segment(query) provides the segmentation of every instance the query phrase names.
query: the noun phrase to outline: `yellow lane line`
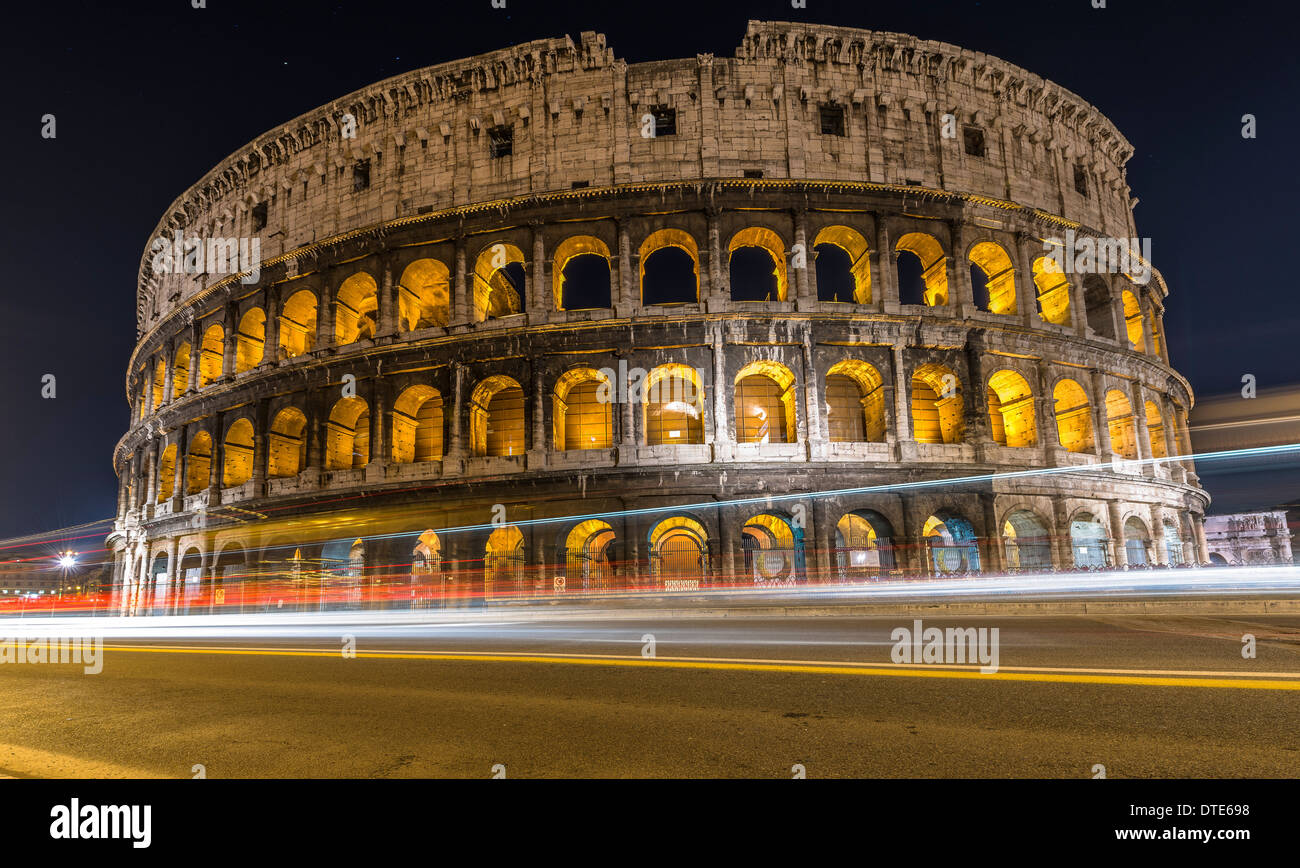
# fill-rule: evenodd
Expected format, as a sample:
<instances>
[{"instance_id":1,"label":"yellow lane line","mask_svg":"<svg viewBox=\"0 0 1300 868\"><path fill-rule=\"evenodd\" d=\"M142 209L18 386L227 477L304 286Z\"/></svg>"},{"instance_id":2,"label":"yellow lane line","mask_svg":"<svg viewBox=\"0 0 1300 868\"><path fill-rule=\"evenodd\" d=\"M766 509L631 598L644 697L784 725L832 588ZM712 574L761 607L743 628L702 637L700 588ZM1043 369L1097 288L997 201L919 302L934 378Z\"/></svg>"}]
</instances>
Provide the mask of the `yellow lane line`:
<instances>
[{"instance_id":1,"label":"yellow lane line","mask_svg":"<svg viewBox=\"0 0 1300 868\"><path fill-rule=\"evenodd\" d=\"M878 665L734 662L661 658L487 654L428 652L424 653L367 651L356 651L356 658L552 664L704 670L962 679L1145 686L1166 686L1300 691L1300 681L1272 680L1257 678L1174 677L1153 675L1129 676L1058 672L999 671L995 673L931 668L890 668ZM148 653L174 653L341 658L341 651L115 646L109 646L114 650Z\"/></svg>"}]
</instances>

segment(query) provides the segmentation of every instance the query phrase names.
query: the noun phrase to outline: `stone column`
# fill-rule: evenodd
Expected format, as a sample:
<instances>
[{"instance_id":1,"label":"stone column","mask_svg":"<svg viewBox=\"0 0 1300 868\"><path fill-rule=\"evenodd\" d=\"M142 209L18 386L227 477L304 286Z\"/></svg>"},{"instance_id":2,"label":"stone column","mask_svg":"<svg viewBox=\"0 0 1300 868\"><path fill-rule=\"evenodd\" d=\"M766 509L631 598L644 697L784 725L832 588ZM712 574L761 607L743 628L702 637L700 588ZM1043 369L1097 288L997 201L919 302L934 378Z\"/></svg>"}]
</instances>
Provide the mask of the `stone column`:
<instances>
[{"instance_id":1,"label":"stone column","mask_svg":"<svg viewBox=\"0 0 1300 868\"><path fill-rule=\"evenodd\" d=\"M873 217L876 229L875 236L876 244L870 252L870 268L873 286L873 296L879 298L885 311L895 312L899 309L899 294L895 264L895 256L891 246L891 241L885 217L881 212L874 212Z\"/></svg>"},{"instance_id":2,"label":"stone column","mask_svg":"<svg viewBox=\"0 0 1300 868\"><path fill-rule=\"evenodd\" d=\"M269 400L261 399L256 402L253 415L254 431L254 449L251 479L253 486L253 497L265 496L268 473L270 445L271 439L269 435Z\"/></svg>"},{"instance_id":3,"label":"stone column","mask_svg":"<svg viewBox=\"0 0 1300 868\"><path fill-rule=\"evenodd\" d=\"M191 340L190 365L188 373L188 379L186 387L186 394L197 392L200 366L202 358L202 332L200 323L196 320L191 325Z\"/></svg>"},{"instance_id":4,"label":"stone column","mask_svg":"<svg viewBox=\"0 0 1300 868\"><path fill-rule=\"evenodd\" d=\"M146 514L151 513L153 504L157 501L158 467L161 452L160 448L162 437L149 441L147 460L147 482L145 487L146 495Z\"/></svg>"},{"instance_id":5,"label":"stone column","mask_svg":"<svg viewBox=\"0 0 1300 868\"><path fill-rule=\"evenodd\" d=\"M533 394L531 410L531 441L528 445L528 466L542 466L545 462L546 454L550 451L546 434L545 415L545 386L542 366L535 357L532 363Z\"/></svg>"},{"instance_id":6,"label":"stone column","mask_svg":"<svg viewBox=\"0 0 1300 868\"><path fill-rule=\"evenodd\" d=\"M450 326L470 324L473 315L472 290L467 262L466 239L458 237L455 244L453 283L452 290L453 297L452 302L453 313Z\"/></svg>"},{"instance_id":7,"label":"stone column","mask_svg":"<svg viewBox=\"0 0 1300 868\"><path fill-rule=\"evenodd\" d=\"M1046 455L1061 448L1059 430L1055 416L1055 401L1052 389L1052 375L1050 366L1046 359L1040 359L1037 364L1038 378L1038 389L1035 398L1035 416L1040 442L1044 447Z\"/></svg>"},{"instance_id":8,"label":"stone column","mask_svg":"<svg viewBox=\"0 0 1300 868\"><path fill-rule=\"evenodd\" d=\"M966 246L965 226L961 219L949 221L951 248L947 264L947 269L949 288L949 303L958 317L964 318L977 309L975 304L969 266L965 256Z\"/></svg>"},{"instance_id":9,"label":"stone column","mask_svg":"<svg viewBox=\"0 0 1300 868\"><path fill-rule=\"evenodd\" d=\"M391 427L389 420L386 381L380 376L375 376L371 382L369 457L365 473L366 481L381 480L385 477L390 451L388 440Z\"/></svg>"},{"instance_id":10,"label":"stone column","mask_svg":"<svg viewBox=\"0 0 1300 868\"><path fill-rule=\"evenodd\" d=\"M817 295L815 269L813 265L813 252L808 246L806 231L806 211L801 208L792 211L793 225L794 251L802 251L802 257L796 252L796 258L791 260L792 282L795 290L796 310L808 310L814 308L818 299ZM795 268L794 261L802 261L801 266Z\"/></svg>"},{"instance_id":11,"label":"stone column","mask_svg":"<svg viewBox=\"0 0 1300 868\"><path fill-rule=\"evenodd\" d=\"M964 414L965 434L962 441L972 444L976 450L977 460L981 460L992 444L992 439L984 367L982 361L982 347L968 339L965 350L968 378L967 398L965 402Z\"/></svg>"},{"instance_id":12,"label":"stone column","mask_svg":"<svg viewBox=\"0 0 1300 868\"><path fill-rule=\"evenodd\" d=\"M1000 526L997 519L996 504L996 495L992 492L983 492L979 495L982 509L985 529L984 548L982 555L986 572L1001 573L1006 571Z\"/></svg>"},{"instance_id":13,"label":"stone column","mask_svg":"<svg viewBox=\"0 0 1300 868\"><path fill-rule=\"evenodd\" d=\"M1208 550L1208 544L1204 526L1204 515L1200 513L1192 513L1191 518L1198 560L1201 565L1207 565L1211 563Z\"/></svg>"},{"instance_id":14,"label":"stone column","mask_svg":"<svg viewBox=\"0 0 1300 868\"><path fill-rule=\"evenodd\" d=\"M264 350L262 362L264 365L275 366L281 359L280 334L280 304L278 295L274 289L268 287L265 291L265 310L266 320L264 334Z\"/></svg>"},{"instance_id":15,"label":"stone column","mask_svg":"<svg viewBox=\"0 0 1300 868\"><path fill-rule=\"evenodd\" d=\"M733 511L725 506L719 506L716 511L718 517L721 554L719 567L720 579L729 583L735 583L742 580L740 573L743 568L743 560L738 561L736 557L735 543L737 534L735 524L738 518L732 515ZM742 578L746 580L750 577L746 576Z\"/></svg>"},{"instance_id":16,"label":"stone column","mask_svg":"<svg viewBox=\"0 0 1300 868\"><path fill-rule=\"evenodd\" d=\"M1075 564L1068 508L1063 497L1052 497L1054 521L1057 530L1053 536L1055 544L1058 569L1072 569Z\"/></svg>"},{"instance_id":17,"label":"stone column","mask_svg":"<svg viewBox=\"0 0 1300 868\"><path fill-rule=\"evenodd\" d=\"M828 451L828 442L822 428L822 403L820 397L820 376L815 366L815 357L813 353L811 327L804 331L802 338L805 396L806 436L810 461L825 458Z\"/></svg>"},{"instance_id":18,"label":"stone column","mask_svg":"<svg viewBox=\"0 0 1300 868\"><path fill-rule=\"evenodd\" d=\"M223 353L222 378L227 379L234 375L237 358L239 317L237 304L232 302L226 306L226 329Z\"/></svg>"},{"instance_id":19,"label":"stone column","mask_svg":"<svg viewBox=\"0 0 1300 868\"><path fill-rule=\"evenodd\" d=\"M634 269L633 255L629 231L626 220L617 220L617 274L619 294L615 302L616 314L621 317L631 316L640 303L640 289L636 277L638 269Z\"/></svg>"},{"instance_id":20,"label":"stone column","mask_svg":"<svg viewBox=\"0 0 1300 868\"><path fill-rule=\"evenodd\" d=\"M724 280L722 274L722 253L720 237L720 211L714 207L707 210L707 240L705 254L707 261L701 275L702 281L707 272L707 285L702 285L700 289L701 298L706 299L710 309L720 306L724 307L730 298L730 291L729 281Z\"/></svg>"},{"instance_id":21,"label":"stone column","mask_svg":"<svg viewBox=\"0 0 1300 868\"><path fill-rule=\"evenodd\" d=\"M611 398L619 402L620 424L620 450L619 463L632 463L635 458L635 447L637 442L634 427L634 403L628 378L626 359L620 355L616 369L615 382L611 383Z\"/></svg>"},{"instance_id":22,"label":"stone column","mask_svg":"<svg viewBox=\"0 0 1300 868\"><path fill-rule=\"evenodd\" d=\"M166 404L171 400L174 388L175 362L175 348L170 341L163 347L166 364L161 404Z\"/></svg>"},{"instance_id":23,"label":"stone column","mask_svg":"<svg viewBox=\"0 0 1300 868\"><path fill-rule=\"evenodd\" d=\"M334 290L327 284L323 284L321 288L317 312L317 335L315 345L316 350L336 347L334 307Z\"/></svg>"},{"instance_id":24,"label":"stone column","mask_svg":"<svg viewBox=\"0 0 1300 868\"><path fill-rule=\"evenodd\" d=\"M443 462L443 476L456 476L463 472L465 459L464 430L464 366L459 362L454 360L451 364L451 374L453 397L449 448Z\"/></svg>"},{"instance_id":25,"label":"stone column","mask_svg":"<svg viewBox=\"0 0 1300 868\"><path fill-rule=\"evenodd\" d=\"M1110 437L1106 405L1106 392L1103 373L1098 368L1090 369L1090 381L1091 387L1095 448L1097 456L1104 462L1112 462L1114 452Z\"/></svg>"},{"instance_id":26,"label":"stone column","mask_svg":"<svg viewBox=\"0 0 1300 868\"><path fill-rule=\"evenodd\" d=\"M176 439L176 446L177 450L174 465L174 472L173 489L171 494L174 512L182 509L188 471L189 457L188 453L189 435L189 426L182 425L178 431Z\"/></svg>"},{"instance_id":27,"label":"stone column","mask_svg":"<svg viewBox=\"0 0 1300 868\"><path fill-rule=\"evenodd\" d=\"M1017 310L1022 323L1029 327L1035 327L1042 321L1038 311L1037 296L1037 286L1034 280L1033 263L1042 251L1041 245L1031 233L1023 232L1017 234L1017 250L1020 274L1016 282L1017 302Z\"/></svg>"},{"instance_id":28,"label":"stone column","mask_svg":"<svg viewBox=\"0 0 1300 868\"><path fill-rule=\"evenodd\" d=\"M1152 473L1147 468L1151 466L1152 456L1149 431L1146 420L1145 405L1141 383L1135 380L1130 382L1130 402L1133 412L1137 459L1144 462L1143 473Z\"/></svg>"},{"instance_id":29,"label":"stone column","mask_svg":"<svg viewBox=\"0 0 1300 868\"><path fill-rule=\"evenodd\" d=\"M1150 506L1151 520L1151 529L1153 564L1162 566L1169 564L1169 557L1165 539L1164 520L1164 510L1158 503Z\"/></svg>"},{"instance_id":30,"label":"stone column","mask_svg":"<svg viewBox=\"0 0 1300 868\"><path fill-rule=\"evenodd\" d=\"M1113 563L1117 569L1127 569L1129 565L1125 534L1121 517L1121 510L1119 501L1111 499L1107 501L1108 519L1113 548Z\"/></svg>"},{"instance_id":31,"label":"stone column","mask_svg":"<svg viewBox=\"0 0 1300 868\"><path fill-rule=\"evenodd\" d=\"M394 296L394 280L392 270L392 264L386 262L382 268L377 307L376 338L393 335L396 331L397 314Z\"/></svg>"},{"instance_id":32,"label":"stone column","mask_svg":"<svg viewBox=\"0 0 1300 868\"><path fill-rule=\"evenodd\" d=\"M730 383L726 374L725 353L721 323L717 323L712 330L713 388L714 456L715 460L731 460L734 456L734 435L732 431L732 422L727 411L728 396L731 391Z\"/></svg>"},{"instance_id":33,"label":"stone column","mask_svg":"<svg viewBox=\"0 0 1300 868\"><path fill-rule=\"evenodd\" d=\"M209 493L208 502L209 506L219 505L221 501L221 493L223 481L223 471L225 448L224 441L223 414L218 412L213 418L211 446L209 480Z\"/></svg>"},{"instance_id":34,"label":"stone column","mask_svg":"<svg viewBox=\"0 0 1300 868\"><path fill-rule=\"evenodd\" d=\"M904 344L892 344L892 362L894 385L894 400L896 436L899 444L909 444L913 442L910 400L910 386L904 360Z\"/></svg>"}]
</instances>

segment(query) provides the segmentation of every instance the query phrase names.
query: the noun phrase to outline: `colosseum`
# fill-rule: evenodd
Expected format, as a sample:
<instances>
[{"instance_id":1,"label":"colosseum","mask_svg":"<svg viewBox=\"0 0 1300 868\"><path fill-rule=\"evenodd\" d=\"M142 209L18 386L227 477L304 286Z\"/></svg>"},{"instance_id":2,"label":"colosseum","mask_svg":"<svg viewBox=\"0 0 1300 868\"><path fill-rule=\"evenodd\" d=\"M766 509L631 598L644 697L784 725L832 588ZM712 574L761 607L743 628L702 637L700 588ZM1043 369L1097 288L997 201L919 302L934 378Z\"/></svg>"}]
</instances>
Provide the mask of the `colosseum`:
<instances>
[{"instance_id":1,"label":"colosseum","mask_svg":"<svg viewBox=\"0 0 1300 868\"><path fill-rule=\"evenodd\" d=\"M1170 366L1162 318L1168 286L1144 257L1125 270L1063 268L1053 245L1138 240L1125 166L1134 149L1096 108L1054 83L985 54L897 33L751 21L736 54L627 64L595 33L538 41L385 79L267 132L220 163L174 201L151 235L138 273L137 343L125 376L132 423L116 447L115 610L127 614L257 605L259 586L308 605L365 599L488 600L523 595L859 581L886 576L968 575L1206 562L1203 492L1189 457L1190 384ZM254 255L223 273L211 269L213 248L237 242Z\"/></svg>"}]
</instances>

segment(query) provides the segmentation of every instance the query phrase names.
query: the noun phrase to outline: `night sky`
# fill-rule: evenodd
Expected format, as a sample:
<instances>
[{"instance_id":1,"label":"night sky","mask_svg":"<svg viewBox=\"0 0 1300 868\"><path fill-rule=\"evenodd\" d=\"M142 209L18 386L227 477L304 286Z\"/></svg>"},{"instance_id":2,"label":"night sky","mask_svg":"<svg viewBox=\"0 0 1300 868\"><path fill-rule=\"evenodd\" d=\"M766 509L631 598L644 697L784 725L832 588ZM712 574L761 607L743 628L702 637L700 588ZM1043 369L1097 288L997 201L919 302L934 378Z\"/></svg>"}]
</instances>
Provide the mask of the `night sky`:
<instances>
[{"instance_id":1,"label":"night sky","mask_svg":"<svg viewBox=\"0 0 1300 868\"><path fill-rule=\"evenodd\" d=\"M1298 207L1295 154L1300 132L1294 101L1300 81L1293 31L1277 18L1274 2L1108 2L1095 10L1091 0L890 3L810 1L801 11L784 2L563 3L509 0L507 10L493 10L489 0L402 4L374 0L353 4L212 0L196 11L189 0L153 0L123 12L101 3L26 3L5 9L3 152L0 348L4 407L0 479L0 538L110 517L117 493L110 454L129 423L123 373L135 340L135 285L139 259L164 208L211 167L261 133L339 96L396 73L539 38L597 30L629 62L735 52L748 19L789 20L900 31L995 55L1067 87L1106 113L1137 149L1129 165L1139 233L1152 238L1153 259L1171 287L1166 324L1173 361L1202 397L1239 390L1242 373L1255 373L1261 388L1300 381L1300 302L1290 268L1296 243L1288 228ZM1229 478L1215 476L1210 490L1239 505L1245 496ZM1244 113L1257 116L1258 139L1242 139ZM57 139L41 138L41 116L57 117ZM41 398L42 375L57 376L57 398Z\"/></svg>"}]
</instances>

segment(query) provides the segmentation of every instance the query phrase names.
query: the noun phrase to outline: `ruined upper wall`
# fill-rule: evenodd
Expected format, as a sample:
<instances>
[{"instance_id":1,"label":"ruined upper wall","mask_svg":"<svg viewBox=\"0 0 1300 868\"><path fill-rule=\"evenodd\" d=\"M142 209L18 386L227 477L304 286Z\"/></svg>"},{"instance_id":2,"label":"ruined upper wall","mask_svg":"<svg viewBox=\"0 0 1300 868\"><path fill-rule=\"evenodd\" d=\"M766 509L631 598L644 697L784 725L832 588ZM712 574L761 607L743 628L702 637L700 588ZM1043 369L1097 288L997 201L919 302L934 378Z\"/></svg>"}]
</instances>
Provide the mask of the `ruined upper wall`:
<instances>
[{"instance_id":1,"label":"ruined upper wall","mask_svg":"<svg viewBox=\"0 0 1300 868\"><path fill-rule=\"evenodd\" d=\"M751 21L735 58L698 57L630 65L616 58L601 34L541 40L392 77L341 98L258 138L220 163L174 202L148 240L185 236L259 239L262 260L355 228L418 213L533 193L631 183L738 177L756 170L766 177L914 185L1007 200L1074 220L1107 236L1134 236L1124 166L1133 148L1099 111L1068 90L988 55L901 34L803 24ZM220 277L152 272L153 252L147 244L139 272L137 324L142 334L179 303ZM676 110L676 135L643 137L643 115L658 104ZM845 136L821 134L819 106L844 106ZM513 155L489 157L489 127L513 127ZM967 155L962 132L967 126L984 132L985 157ZM369 187L354 190L354 166L369 160ZM942 136L943 115L955 115L957 136ZM1075 190L1075 167L1086 173L1087 196ZM254 208L265 205L267 225L254 230ZM355 119L355 138L343 137L345 114Z\"/></svg>"}]
</instances>

